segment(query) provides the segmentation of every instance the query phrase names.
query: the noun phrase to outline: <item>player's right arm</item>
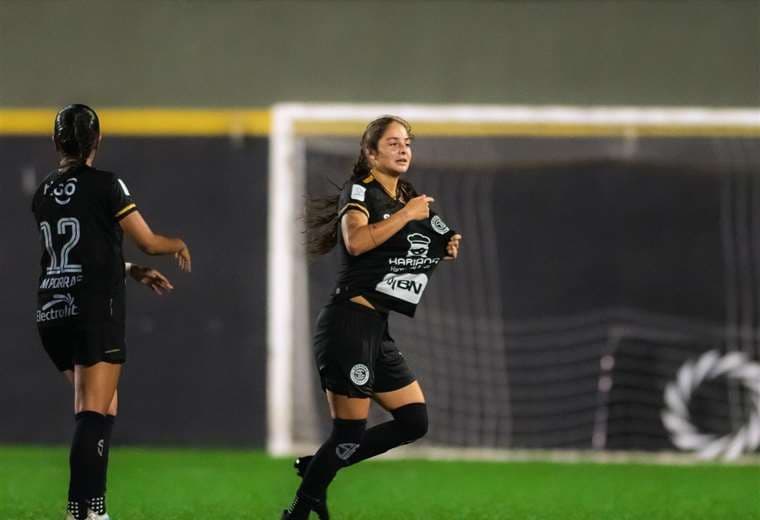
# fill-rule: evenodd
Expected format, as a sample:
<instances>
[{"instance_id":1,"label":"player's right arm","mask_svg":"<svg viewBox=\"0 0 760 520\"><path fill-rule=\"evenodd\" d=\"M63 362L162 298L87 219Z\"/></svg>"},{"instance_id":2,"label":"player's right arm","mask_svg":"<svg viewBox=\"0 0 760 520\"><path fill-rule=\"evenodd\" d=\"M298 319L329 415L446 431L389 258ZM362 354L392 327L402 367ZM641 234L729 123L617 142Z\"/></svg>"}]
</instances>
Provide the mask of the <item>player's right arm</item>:
<instances>
[{"instance_id":1,"label":"player's right arm","mask_svg":"<svg viewBox=\"0 0 760 520\"><path fill-rule=\"evenodd\" d=\"M379 246L398 232L409 222L415 220L422 220L429 217L429 203L435 200L425 195L420 195L409 200L404 208L384 220L369 225L367 214L358 209L350 208L344 213L341 219L341 230L344 243L349 254L355 256L362 254Z\"/></svg>"},{"instance_id":2,"label":"player's right arm","mask_svg":"<svg viewBox=\"0 0 760 520\"><path fill-rule=\"evenodd\" d=\"M185 242L178 238L171 238L160 235L153 232L138 211L133 211L119 221L121 227L125 234L131 238L140 250L149 255L160 255L173 254L177 260L181 270L187 272L191 272L191 258L189 250Z\"/></svg>"}]
</instances>

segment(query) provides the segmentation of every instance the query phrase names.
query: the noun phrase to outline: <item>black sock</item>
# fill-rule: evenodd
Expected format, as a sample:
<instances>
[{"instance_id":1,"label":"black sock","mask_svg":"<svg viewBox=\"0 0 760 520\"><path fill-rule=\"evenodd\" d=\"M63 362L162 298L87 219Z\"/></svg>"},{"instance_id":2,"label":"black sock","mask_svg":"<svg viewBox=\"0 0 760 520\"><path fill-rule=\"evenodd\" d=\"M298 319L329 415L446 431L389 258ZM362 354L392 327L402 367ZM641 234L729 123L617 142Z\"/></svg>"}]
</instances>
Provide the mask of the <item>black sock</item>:
<instances>
[{"instance_id":1,"label":"black sock","mask_svg":"<svg viewBox=\"0 0 760 520\"><path fill-rule=\"evenodd\" d=\"M95 497L91 498L87 501L88 509L99 515L103 515L106 513L105 496Z\"/></svg>"},{"instance_id":2,"label":"black sock","mask_svg":"<svg viewBox=\"0 0 760 520\"><path fill-rule=\"evenodd\" d=\"M88 508L98 515L103 515L107 513L106 502L107 480L110 449L112 433L116 416L110 414L105 416L104 440L103 449L104 469L103 496L90 497L87 502Z\"/></svg>"},{"instance_id":3,"label":"black sock","mask_svg":"<svg viewBox=\"0 0 760 520\"><path fill-rule=\"evenodd\" d=\"M107 479L109 458L110 452L111 440L116 416L110 414L105 416L104 445L104 449L105 469L104 494L107 489Z\"/></svg>"},{"instance_id":4,"label":"black sock","mask_svg":"<svg viewBox=\"0 0 760 520\"><path fill-rule=\"evenodd\" d=\"M347 464L347 461L359 447L366 425L366 420L352 420L334 419L332 434L316 453L310 463L298 492L296 499L290 509L291 514L294 519L307 518L309 509L314 502L324 499L327 488L339 469Z\"/></svg>"},{"instance_id":5,"label":"black sock","mask_svg":"<svg viewBox=\"0 0 760 520\"><path fill-rule=\"evenodd\" d=\"M393 411L394 420L386 422L368 429L362 438L361 445L348 460L348 466L386 452L400 445L412 442L422 437L427 433L428 425L427 409L425 403L413 403L401 407Z\"/></svg>"},{"instance_id":6,"label":"black sock","mask_svg":"<svg viewBox=\"0 0 760 520\"><path fill-rule=\"evenodd\" d=\"M90 411L76 413L76 427L70 453L70 473L69 500L81 504L91 499L104 496L106 467L104 454L106 449L105 441L106 419L104 415Z\"/></svg>"},{"instance_id":7,"label":"black sock","mask_svg":"<svg viewBox=\"0 0 760 520\"><path fill-rule=\"evenodd\" d=\"M71 498L68 502L67 511L69 513L77 520L85 520L87 512L87 504L84 502L80 502L76 500L71 500Z\"/></svg>"}]
</instances>

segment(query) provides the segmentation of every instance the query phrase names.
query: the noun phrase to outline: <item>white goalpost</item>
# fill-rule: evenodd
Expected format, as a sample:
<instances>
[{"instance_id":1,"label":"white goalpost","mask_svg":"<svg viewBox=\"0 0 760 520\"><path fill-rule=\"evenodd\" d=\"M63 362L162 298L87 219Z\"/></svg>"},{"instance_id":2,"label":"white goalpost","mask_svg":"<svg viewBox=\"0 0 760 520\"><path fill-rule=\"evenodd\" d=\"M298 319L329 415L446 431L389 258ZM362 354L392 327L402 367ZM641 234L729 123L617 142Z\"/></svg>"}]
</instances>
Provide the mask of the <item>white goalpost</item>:
<instances>
[{"instance_id":1,"label":"white goalpost","mask_svg":"<svg viewBox=\"0 0 760 520\"><path fill-rule=\"evenodd\" d=\"M760 139L760 110L691 108L447 105L379 104L321 104L285 103L275 105L271 111L268 205L267 390L268 452L277 456L294 454L313 445L313 435L296 435L305 429L315 430L317 414L309 394L317 377L311 356L310 338L308 269L301 228L302 200L306 191L305 140L321 136L353 138L357 150L361 133L368 122L384 114L394 114L409 119L419 137L460 137L475 138L492 136L531 137L610 137L635 146L636 140L646 137L699 136L742 136ZM471 449L469 455L493 458L504 452L486 447ZM504 388L504 400L509 400L509 383ZM509 423L508 410L502 424Z\"/></svg>"}]
</instances>

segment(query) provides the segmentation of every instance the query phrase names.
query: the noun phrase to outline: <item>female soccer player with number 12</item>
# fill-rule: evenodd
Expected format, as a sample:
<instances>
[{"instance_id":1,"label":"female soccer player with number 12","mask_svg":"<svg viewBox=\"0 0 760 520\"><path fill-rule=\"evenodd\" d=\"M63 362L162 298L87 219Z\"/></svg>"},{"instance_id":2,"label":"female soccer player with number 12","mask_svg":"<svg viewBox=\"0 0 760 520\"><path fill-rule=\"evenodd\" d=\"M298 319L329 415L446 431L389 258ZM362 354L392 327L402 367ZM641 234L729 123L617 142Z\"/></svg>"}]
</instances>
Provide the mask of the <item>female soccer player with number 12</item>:
<instances>
[{"instance_id":1,"label":"female soccer player with number 12","mask_svg":"<svg viewBox=\"0 0 760 520\"><path fill-rule=\"evenodd\" d=\"M69 497L66 520L107 520L105 497L107 467L111 433L117 410L117 387L122 365L126 360L125 325L125 273L159 293L174 289L169 281L156 270L123 262L122 239L125 232L143 252L152 255L174 254L181 270L189 272L191 267L190 251L182 240L154 234L141 216L125 183L114 174L96 169L92 166L101 138L99 118L92 109L84 105L68 105L57 114L54 125L54 142L60 157L59 166L47 176L34 194L32 209L39 227L42 249L36 320L43 346L56 366L74 386L75 431L71 445Z\"/></svg>"}]
</instances>

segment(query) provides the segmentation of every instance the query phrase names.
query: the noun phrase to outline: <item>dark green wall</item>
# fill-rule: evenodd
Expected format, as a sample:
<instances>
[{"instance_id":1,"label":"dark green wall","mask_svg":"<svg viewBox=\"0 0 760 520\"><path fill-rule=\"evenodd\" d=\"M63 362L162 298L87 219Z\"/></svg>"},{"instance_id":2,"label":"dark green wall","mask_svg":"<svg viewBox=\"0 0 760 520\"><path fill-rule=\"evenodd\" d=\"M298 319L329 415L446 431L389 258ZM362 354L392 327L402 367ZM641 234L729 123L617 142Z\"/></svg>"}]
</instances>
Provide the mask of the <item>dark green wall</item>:
<instances>
[{"instance_id":1,"label":"dark green wall","mask_svg":"<svg viewBox=\"0 0 760 520\"><path fill-rule=\"evenodd\" d=\"M505 103L631 104L760 106L760 2L755 0L697 1L522 1L518 2L284 1L277 2L201 1L127 2L0 0L0 106L58 105L77 99L101 106L263 106L283 100Z\"/></svg>"}]
</instances>

